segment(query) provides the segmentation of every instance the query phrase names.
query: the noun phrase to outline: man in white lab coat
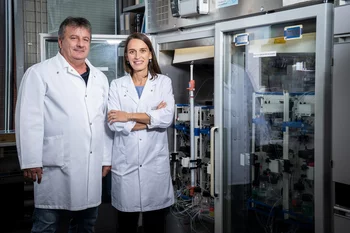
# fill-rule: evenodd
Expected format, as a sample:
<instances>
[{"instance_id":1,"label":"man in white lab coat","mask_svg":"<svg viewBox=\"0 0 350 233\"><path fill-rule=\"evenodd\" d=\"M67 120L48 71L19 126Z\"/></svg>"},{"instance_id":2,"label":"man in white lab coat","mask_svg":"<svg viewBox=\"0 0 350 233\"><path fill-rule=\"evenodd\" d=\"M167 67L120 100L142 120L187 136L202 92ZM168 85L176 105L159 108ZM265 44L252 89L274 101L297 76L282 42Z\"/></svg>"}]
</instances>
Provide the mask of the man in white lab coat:
<instances>
[{"instance_id":1,"label":"man in white lab coat","mask_svg":"<svg viewBox=\"0 0 350 233\"><path fill-rule=\"evenodd\" d=\"M35 209L33 215L33 221L32 232L56 232L61 217L65 216L70 218L70 232L94 232L94 227L98 213L97 209L101 202L102 179L110 170L111 161L112 135L106 123L106 116L109 85L107 77L87 60L91 41L91 25L88 19L68 17L61 23L58 34L59 44L59 51L55 57L34 65L26 71L20 85L16 108L16 138L19 161L25 178L30 179L34 182L34 195Z\"/></svg>"}]
</instances>

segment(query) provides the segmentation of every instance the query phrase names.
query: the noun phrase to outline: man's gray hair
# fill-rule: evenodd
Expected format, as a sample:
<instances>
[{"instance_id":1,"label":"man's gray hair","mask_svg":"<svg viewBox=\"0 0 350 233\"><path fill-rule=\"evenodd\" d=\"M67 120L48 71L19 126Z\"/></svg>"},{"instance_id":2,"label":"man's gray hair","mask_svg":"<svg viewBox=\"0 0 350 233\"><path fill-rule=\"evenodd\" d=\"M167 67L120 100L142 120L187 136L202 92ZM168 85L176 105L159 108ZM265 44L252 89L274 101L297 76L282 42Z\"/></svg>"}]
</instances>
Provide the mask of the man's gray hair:
<instances>
[{"instance_id":1,"label":"man's gray hair","mask_svg":"<svg viewBox=\"0 0 350 233\"><path fill-rule=\"evenodd\" d=\"M63 39L64 37L65 30L67 26L80 27L86 28L90 33L90 37L92 32L91 24L86 18L78 17L73 17L69 16L62 22L59 28L58 35L59 39Z\"/></svg>"}]
</instances>

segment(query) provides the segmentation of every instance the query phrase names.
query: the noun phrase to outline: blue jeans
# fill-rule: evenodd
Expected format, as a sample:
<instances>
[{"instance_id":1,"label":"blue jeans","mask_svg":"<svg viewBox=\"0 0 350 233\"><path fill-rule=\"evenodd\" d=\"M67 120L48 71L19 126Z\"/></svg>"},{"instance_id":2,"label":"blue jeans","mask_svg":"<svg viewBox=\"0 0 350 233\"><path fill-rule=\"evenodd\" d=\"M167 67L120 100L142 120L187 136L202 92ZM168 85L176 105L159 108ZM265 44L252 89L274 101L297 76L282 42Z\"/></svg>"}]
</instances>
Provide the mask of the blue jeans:
<instances>
[{"instance_id":1,"label":"blue jeans","mask_svg":"<svg viewBox=\"0 0 350 233\"><path fill-rule=\"evenodd\" d=\"M60 225L60 222L62 218L66 219L68 216L69 222L69 233L93 233L95 224L97 219L98 211L98 207L91 208L79 211L74 211L51 209L43 209L35 208L33 215L33 224L31 232L34 233L56 233Z\"/></svg>"}]
</instances>

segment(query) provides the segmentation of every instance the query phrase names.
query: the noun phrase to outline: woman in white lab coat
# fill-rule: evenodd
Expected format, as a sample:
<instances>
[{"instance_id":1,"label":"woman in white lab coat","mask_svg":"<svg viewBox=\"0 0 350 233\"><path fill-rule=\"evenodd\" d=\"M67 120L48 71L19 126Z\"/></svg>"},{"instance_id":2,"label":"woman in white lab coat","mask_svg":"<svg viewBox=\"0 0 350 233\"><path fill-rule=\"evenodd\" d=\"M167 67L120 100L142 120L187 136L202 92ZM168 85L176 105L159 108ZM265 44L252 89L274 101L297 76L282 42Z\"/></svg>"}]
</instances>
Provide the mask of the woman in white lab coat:
<instances>
[{"instance_id":1,"label":"woman in white lab coat","mask_svg":"<svg viewBox=\"0 0 350 233\"><path fill-rule=\"evenodd\" d=\"M112 82L110 88L108 108L109 112L108 117L110 129L115 131L112 159L112 204L118 211L119 233L128 233L137 232L139 213L142 212L144 233L150 232L155 233L164 232L166 211L174 202L174 197L170 171L167 129L172 123L174 115L174 99L171 80L168 76L162 75L156 59L154 50L148 37L140 33L133 33L126 41L124 59L125 70L129 74Z\"/></svg>"}]
</instances>

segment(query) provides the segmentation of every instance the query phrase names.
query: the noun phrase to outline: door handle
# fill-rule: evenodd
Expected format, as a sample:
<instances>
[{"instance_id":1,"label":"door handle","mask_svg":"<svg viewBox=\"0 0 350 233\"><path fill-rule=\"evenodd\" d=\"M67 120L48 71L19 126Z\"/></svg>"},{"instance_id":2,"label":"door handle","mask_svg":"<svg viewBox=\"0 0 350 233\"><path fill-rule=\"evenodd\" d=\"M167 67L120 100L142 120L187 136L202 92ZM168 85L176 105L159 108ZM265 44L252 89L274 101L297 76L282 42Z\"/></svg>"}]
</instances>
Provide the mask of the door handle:
<instances>
[{"instance_id":1,"label":"door handle","mask_svg":"<svg viewBox=\"0 0 350 233\"><path fill-rule=\"evenodd\" d=\"M345 208L338 206L335 205L334 208L334 210L336 210L346 213L350 215L350 209L346 208Z\"/></svg>"},{"instance_id":2,"label":"door handle","mask_svg":"<svg viewBox=\"0 0 350 233\"><path fill-rule=\"evenodd\" d=\"M217 196L217 194L215 194L215 160L214 156L215 150L214 152L215 146L215 138L214 134L218 127L212 127L210 131L210 158L211 168L210 185L210 192L212 197Z\"/></svg>"}]
</instances>

